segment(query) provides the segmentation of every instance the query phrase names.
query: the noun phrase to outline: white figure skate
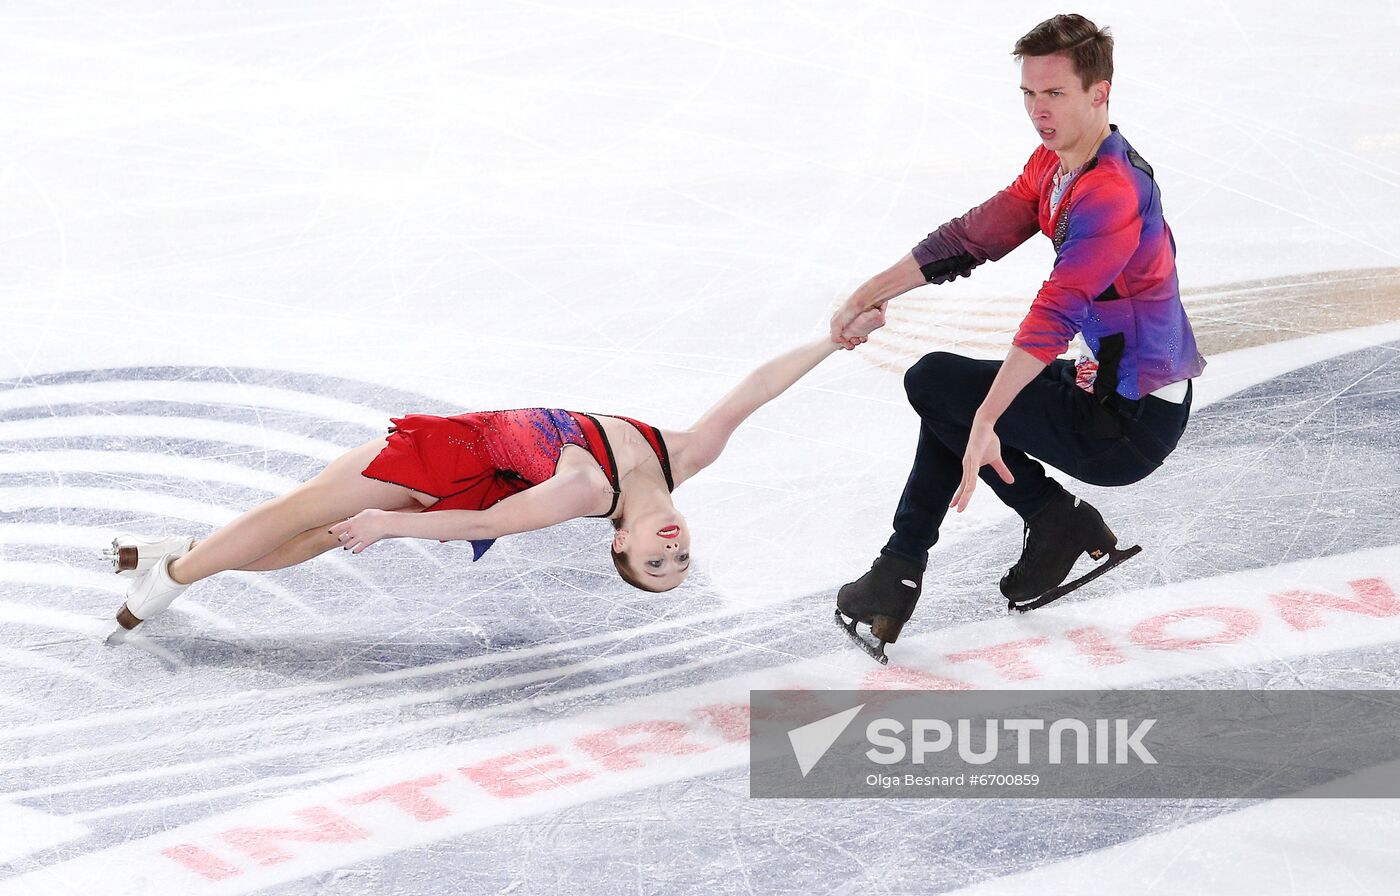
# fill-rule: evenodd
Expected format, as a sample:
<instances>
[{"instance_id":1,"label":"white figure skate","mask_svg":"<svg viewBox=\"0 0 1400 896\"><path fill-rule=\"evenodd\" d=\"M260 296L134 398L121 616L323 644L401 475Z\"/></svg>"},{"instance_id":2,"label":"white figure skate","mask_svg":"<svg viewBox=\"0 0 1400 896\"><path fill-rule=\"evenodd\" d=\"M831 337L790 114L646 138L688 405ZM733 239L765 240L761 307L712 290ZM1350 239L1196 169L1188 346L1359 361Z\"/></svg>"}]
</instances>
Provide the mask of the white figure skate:
<instances>
[{"instance_id":1,"label":"white figure skate","mask_svg":"<svg viewBox=\"0 0 1400 896\"><path fill-rule=\"evenodd\" d=\"M146 573L162 555L170 554L173 558L181 556L189 551L195 539L191 536L169 536L158 539L147 539L124 533L114 538L111 547L102 551L103 559L110 559L115 574L126 577L134 577Z\"/></svg>"},{"instance_id":2,"label":"white figure skate","mask_svg":"<svg viewBox=\"0 0 1400 896\"><path fill-rule=\"evenodd\" d=\"M168 566L177 556L172 552L159 557L145 574L133 581L128 590L126 601L116 615L116 620L123 631L130 631L143 622L165 611L177 597L189 586L176 583L169 575Z\"/></svg>"}]
</instances>

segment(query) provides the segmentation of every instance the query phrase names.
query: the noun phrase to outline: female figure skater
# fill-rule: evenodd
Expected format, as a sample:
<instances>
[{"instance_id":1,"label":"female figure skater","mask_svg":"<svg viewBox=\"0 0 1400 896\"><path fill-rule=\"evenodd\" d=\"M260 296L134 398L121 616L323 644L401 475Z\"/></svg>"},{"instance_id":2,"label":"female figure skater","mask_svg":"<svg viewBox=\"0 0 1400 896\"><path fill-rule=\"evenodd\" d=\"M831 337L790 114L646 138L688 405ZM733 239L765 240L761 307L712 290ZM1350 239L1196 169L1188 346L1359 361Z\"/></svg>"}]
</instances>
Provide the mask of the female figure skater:
<instances>
[{"instance_id":1,"label":"female figure skater","mask_svg":"<svg viewBox=\"0 0 1400 896\"><path fill-rule=\"evenodd\" d=\"M664 431L628 418L545 409L485 412L446 417L412 414L394 420L389 434L348 451L303 485L247 511L203 540L177 537L145 542L127 535L115 539L110 553L118 573L135 576L116 621L127 631L165 610L189 585L226 570L267 571L299 564L337 546L358 554L381 539L397 537L472 541L475 560L500 536L540 529L578 517L606 517L613 522L612 554L619 576L640 589L658 592L677 587L691 570L690 530L671 500L671 491L714 462L739 424L842 346L824 338L796 348L758 367L685 431ZM883 306L863 313L850 330L861 342L885 322Z\"/></svg>"}]
</instances>

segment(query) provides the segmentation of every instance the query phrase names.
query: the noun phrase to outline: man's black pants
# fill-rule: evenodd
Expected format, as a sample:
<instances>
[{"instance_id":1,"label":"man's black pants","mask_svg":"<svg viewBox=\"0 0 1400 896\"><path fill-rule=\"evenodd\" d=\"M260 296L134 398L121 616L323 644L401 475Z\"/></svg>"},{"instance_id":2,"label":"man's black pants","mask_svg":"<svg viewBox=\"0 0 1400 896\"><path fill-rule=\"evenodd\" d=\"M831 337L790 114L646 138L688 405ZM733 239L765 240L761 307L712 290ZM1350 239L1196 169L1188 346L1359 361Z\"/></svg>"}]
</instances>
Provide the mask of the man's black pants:
<instances>
[{"instance_id":1,"label":"man's black pants","mask_svg":"<svg viewBox=\"0 0 1400 896\"><path fill-rule=\"evenodd\" d=\"M1134 401L1114 394L1106 404L1075 384L1075 365L1063 360L1053 362L1018 394L994 427L1002 445L1002 458L1016 481L1006 484L989 465L979 475L1004 503L1026 520L1044 508L1064 490L1030 454L1081 481L1100 486L1121 486L1139 481L1155 470L1176 446L1189 418L1191 390L1181 405L1150 396ZM922 421L915 461L894 517L894 532L883 551L924 564L962 476L962 463L974 414L988 393L1002 363L937 352L925 356L904 375L907 397Z\"/></svg>"}]
</instances>

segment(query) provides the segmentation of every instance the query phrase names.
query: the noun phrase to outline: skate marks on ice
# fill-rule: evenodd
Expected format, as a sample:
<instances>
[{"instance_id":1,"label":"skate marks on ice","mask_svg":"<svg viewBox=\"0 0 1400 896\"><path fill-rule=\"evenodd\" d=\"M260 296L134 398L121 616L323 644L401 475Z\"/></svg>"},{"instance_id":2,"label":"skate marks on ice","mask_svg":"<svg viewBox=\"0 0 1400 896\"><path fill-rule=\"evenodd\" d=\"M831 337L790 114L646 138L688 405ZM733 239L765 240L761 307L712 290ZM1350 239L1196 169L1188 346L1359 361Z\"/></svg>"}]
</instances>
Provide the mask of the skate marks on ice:
<instances>
[{"instance_id":1,"label":"skate marks on ice","mask_svg":"<svg viewBox=\"0 0 1400 896\"><path fill-rule=\"evenodd\" d=\"M244 372L153 368L73 372L6 383L0 404L0 541L8 547L0 578L33 591L36 600L10 603L6 612L21 628L52 624L55 617L39 618L38 607L69 616L60 629L88 638L91 614L111 615L104 605L119 602L128 582L108 574L105 564L93 563L94 552L120 531L177 528L203 533L227 520L248 505L297 484L284 470L312 471L342 450L335 442L304 436L305 430L327 431L327 420L363 430L371 412L309 391L304 394L254 382L257 378L275 382L276 372ZM244 577L242 590L255 592L255 604L316 621L320 615L287 589L264 577ZM175 615L193 617L203 628L233 632L236 625L198 601L182 605ZM132 638L130 644L177 668L185 663L147 638Z\"/></svg>"},{"instance_id":2,"label":"skate marks on ice","mask_svg":"<svg viewBox=\"0 0 1400 896\"><path fill-rule=\"evenodd\" d=\"M1183 302L1190 316L1199 347L1208 358L1219 353L1292 340L1305 336L1389 322L1400 318L1400 267L1332 271L1183 289ZM1026 312L1027 297L1019 296L955 303L912 300L894 303L889 310L889 323L859 356L876 365L899 373L934 347L1000 359Z\"/></svg>"},{"instance_id":3,"label":"skate marks on ice","mask_svg":"<svg viewBox=\"0 0 1400 896\"><path fill-rule=\"evenodd\" d=\"M459 546L393 542L366 559L327 555L303 567L270 575L234 574L206 583L118 650L100 648L128 581L110 574L97 553L117 531L205 533L254 503L303 481L345 448L383 432L391 413L454 411L424 397L337 379L272 370L160 368L71 372L8 383L0 398L0 580L6 583L0 615L8 624L0 661L9 671L0 700L0 760L7 793L89 820L127 816L91 842L167 822L178 805L242 799L242 793L280 786L359 745L367 752L459 725L490 726L492 716L451 710L463 706L497 705L496 717L543 711L530 702L546 692L623 688L732 658L746 630L707 630L703 572L684 603L632 596L619 601L601 527L585 525L504 540L478 565ZM160 817L129 810L136 789L159 793ZM591 598L558 607L558 592ZM155 765L140 758L146 749L164 750ZM691 656L696 645L720 648Z\"/></svg>"},{"instance_id":4,"label":"skate marks on ice","mask_svg":"<svg viewBox=\"0 0 1400 896\"><path fill-rule=\"evenodd\" d=\"M1351 438L1355 428L1323 426L1328 414L1384 422L1397 385L1394 346L1378 346L1240 393L1233 402L1201 410L1206 435L1183 450L1203 467L1215 459L1230 466L1196 519L1183 521L1181 504L1135 523L1148 540L1174 538L1184 524L1207 545L1225 543L1230 531L1211 528L1235 504L1251 518L1250 537L1208 568L1184 569L1153 586L1134 588L1113 579L1039 614L1001 617L992 574L979 589L958 588L951 602L981 602L968 623L948 626L941 617L947 603L927 602L919 614L934 631L902 637L893 666L883 670L828 637L824 647L809 639L814 660L741 681L719 680L705 688L706 697L743 699L744 690L766 680L806 687L1075 688L1162 686L1191 687L1393 687L1400 630L1400 561L1393 527L1358 518L1338 533L1336 520L1308 512L1281 521L1302 527L1303 538L1281 538L1272 526L1271 503L1317 454L1296 450L1297 427L1315 421L1308 443ZM697 870L725 863L781 868L792 892L818 892L836 875L850 891L937 892L1024 870L1232 812L1244 804L1233 801L1090 801L1013 804L910 802L879 811L849 803L744 804L743 825L736 826L733 807L747 792L742 770L720 768L691 781L677 780L561 808L553 817L571 833L568 857L550 856L548 835L508 868L475 874L483 889L507 887L514 880L554 880L582 856L605 852L608 843L626 840L644 850L683 842L691 853L670 881L677 892L698 889L712 882ZM506 855L504 832L480 830L433 849L415 847L415 864L429 861L446 873L461 850ZM1357 462L1371 477L1395 448L1393 431L1360 438ZM1227 489L1242 472L1259 467L1275 471L1271 489ZM710 761L690 756L668 763L674 775L701 774ZM371 877L393 873L390 856L357 866ZM811 629L820 626L827 595L813 596ZM920 863L903 861L911 837L921 843ZM722 830L725 843L705 843L696 830ZM1360 840L1353 847L1362 862L1375 851ZM1241 414L1255 423L1237 440ZM670 708L685 707L682 695L671 695ZM1292 464L1273 454L1288 446ZM1345 486L1313 476L1325 489ZM803 855L802 868L792 869L792 855ZM589 768L586 757L567 771ZM211 849L226 843L211 833Z\"/></svg>"},{"instance_id":5,"label":"skate marks on ice","mask_svg":"<svg viewBox=\"0 0 1400 896\"><path fill-rule=\"evenodd\" d=\"M1045 614L979 623L914 639L914 664L879 668L848 651L830 656L651 693L620 704L579 710L498 736L456 740L326 768L323 781L288 781L284 794L242 805L47 867L45 878L76 890L92 886L114 867L128 868L120 891L246 892L346 869L380 880L368 862L395 855L421 856L425 846L451 839L456 854L506 856L521 820L562 812L573 823L571 851L552 862L573 867L580 854L607 855L606 843L587 849L591 838L616 838L612 825L588 823L600 813L615 818L617 800L640 803L646 826L670 831L679 843L695 832L691 815L665 806L741 800L749 689L755 688L1017 687L1024 688L1132 687L1172 675L1189 675L1334 650L1372 647L1394 637L1380 621L1400 619L1400 555L1385 548L1290 564L1263 574L1252 571L1089 601L1074 614ZM1057 850L1035 849L1034 862L1011 847L997 863L1007 872L1153 830L1221 808L1200 802L1132 801L1113 810L1117 826L1081 835L1060 829ZM796 840L814 849L845 822L840 806L784 803L785 836L776 842L767 827L728 832L750 863L790 856ZM893 860L908 845L881 838L846 875L874 883L934 891L985 878L984 870L942 867L927 854L916 868ZM964 851L970 840L993 840L995 819L964 809L958 834ZM918 801L899 805L894 825L962 807ZM483 889L498 889L511 868L474 871ZM674 879L677 888L695 888L698 879ZM1078 809L1087 815L1106 811L1102 804ZM703 875L701 864L676 871ZM754 812L780 814L766 805Z\"/></svg>"},{"instance_id":6,"label":"skate marks on ice","mask_svg":"<svg viewBox=\"0 0 1400 896\"><path fill-rule=\"evenodd\" d=\"M1113 507L1112 523L1152 548L1113 575L1127 587L1249 569L1263 569L1298 560L1331 556L1362 549L1400 546L1400 531L1392 511L1400 502L1400 425L1400 341L1366 347L1294 369L1218 400L1193 415L1182 443L1159 472L1123 491L1082 487L1083 495ZM1269 351L1288 351L1286 344Z\"/></svg>"},{"instance_id":7,"label":"skate marks on ice","mask_svg":"<svg viewBox=\"0 0 1400 896\"><path fill-rule=\"evenodd\" d=\"M1296 799L1255 804L1231 813L1148 834L1116 849L1091 851L1008 877L997 877L956 892L956 896L1037 896L1084 891L1083 881L1092 880L1098 893L1143 892L1143 881L1152 881L1150 892L1196 894L1377 894L1393 891L1397 866L1393 845L1400 836L1400 816L1394 800ZM1400 763L1390 763L1362 771L1351 783L1355 792L1381 789L1400 774Z\"/></svg>"},{"instance_id":8,"label":"skate marks on ice","mask_svg":"<svg viewBox=\"0 0 1400 896\"><path fill-rule=\"evenodd\" d=\"M744 702L751 680L734 674L787 654L811 658L773 671L772 686L918 686L946 681L968 686L1120 686L1170 675L1196 682L1269 669L1267 683L1312 686L1384 685L1370 678L1357 682L1352 650L1390 657L1395 640L1383 593L1350 584L1370 578L1396 584L1365 550L1392 548L1396 539L1371 506L1343 516L1308 510L1311 499L1356 486L1338 478L1344 466L1381 482L1376 500L1394 503L1395 484L1377 473L1397 448L1383 421L1394 418L1395 346L1378 346L1275 378L1197 412L1188 440L1160 473L1133 489L1133 502L1086 492L1126 537L1158 547L1080 593L1017 623L1002 616L994 581L1015 554L1019 535L1007 525L1002 546L945 545L946 554L974 556L941 595L929 593L883 679L824 622L830 593L728 621L719 610L637 626L620 604L599 617L587 570L558 570L543 550L538 561L507 553L515 580L496 589L508 599L532 601L538 620L490 609L474 619L516 647L499 656L450 633L460 620L452 591L431 591L442 575L417 556L395 563L394 594L421 575L425 588L398 608L413 624L405 632L333 630L345 618L332 603L359 599L344 581L329 575L294 583L297 594L316 596L329 632L308 641L298 619L240 618L214 594L207 601L244 631L224 636L199 621L173 619L160 642L190 660L192 673L156 679L164 701L144 700L146 716L59 705L54 727L37 718L4 748L5 780L26 783L7 799L84 824L89 835L12 863L18 875L87 853L174 865L184 881L213 881L191 866L203 853L151 851L160 831L175 830L165 847L196 846L236 871L221 886L242 889L268 872L287 882L351 863L370 875L400 873L409 841L414 868L430 854L447 869L463 847L503 856L520 828L507 822L541 811L569 824L574 845L606 852L621 828L657 843L683 843L700 857L691 819L708 815L720 829L734 824L724 810L745 793L742 770L695 754L636 751L648 773L637 782L540 790L540 803L486 814L504 827L419 822L388 798L351 805L388 765L402 773L425 744L457 744L477 758L488 743L532 744L540 721L576 724L579 737L613 731L657 695L668 712L650 719L702 726L689 740L719 754L726 734L668 695L688 685L717 703ZM1091 833L1008 851L978 868L941 871L943 886L954 886L1166 827L1217 808L1148 806L1081 809L1114 817ZM772 827L728 832L735 853L780 861L770 834L785 829L784 849L818 852L852 825L852 816L790 804L781 810L759 807ZM430 766L420 777L446 776L427 797L457 815L477 816L480 785L447 767ZM1291 588L1330 595L1311 604L1323 627L1298 629L1277 612L1273 596ZM263 865L268 834L228 841L227 830L268 827L320 831L282 844L294 857ZM95 665L86 650L75 665L150 690L151 669ZM959 818L958 837L997 843L996 821L970 809ZM566 737L554 745L601 781L607 749L584 750ZM858 878L898 864L897 848L866 841ZM540 851L516 870L548 877L579 860ZM911 833L947 826L933 805L899 810ZM1221 597L1251 583L1271 586L1213 616ZM297 799L309 789L341 786L331 804ZM696 887L701 863L675 870L677 888ZM1274 523L1273 503L1290 493L1303 504ZM176 748L159 769L140 766L148 750ZM277 791L289 793L286 813L257 801ZM354 833L334 819L347 819L367 836L335 844L326 838ZM1142 516L1123 520L1116 511L1142 499ZM1290 560L1280 579L1251 573ZM1357 452L1347 465L1319 461L1344 451ZM546 783L564 778L534 757ZM509 885L493 870L482 869L482 883ZM203 655L218 674L201 676ZM388 813L367 822L360 810ZM481 576L485 561L461 575Z\"/></svg>"},{"instance_id":9,"label":"skate marks on ice","mask_svg":"<svg viewBox=\"0 0 1400 896\"><path fill-rule=\"evenodd\" d=\"M805 598L804 637L774 632L783 648L810 653L811 662L793 667L793 684L817 687L1394 687L1400 632L1400 584L1393 513L1400 478L1386 460L1400 455L1395 397L1400 391L1396 344L1376 344L1372 330L1349 333L1338 344L1368 346L1350 353L1327 346L1279 347L1277 361L1250 354L1249 366L1283 373L1232 393L1198 405L1186 441L1161 472L1131 489L1082 492L1106 511L1122 540L1141 540L1149 550L1095 584L1038 613L1005 617L995 582L1019 549L1019 527L1009 520L988 544L947 543L934 552L936 581L883 671L851 648L825 619L834 590ZM568 807L513 860L510 835L489 829L414 850L416 868L427 862L448 875L462 850L500 855L508 867L476 870L472 879L488 891L519 881L557 881L582 859L623 841L643 852L683 844L687 854L667 879L677 893L713 886L700 868L738 867L758 878L778 867L793 892L824 892L836 878L851 892L938 892L1052 863L1240 809L1235 801L1086 801L1046 803L908 802L880 810L848 803L750 803L743 769L731 769ZM392 874L397 860L392 855L356 866L370 877ZM568 831L570 853L556 856L557 831ZM907 843L919 842L921 862L907 862ZM723 696L729 683L716 681L710 693ZM1366 862L1367 844L1357 841L1358 860ZM697 837L695 831L720 831L721 838ZM743 893L742 880L725 883Z\"/></svg>"}]
</instances>

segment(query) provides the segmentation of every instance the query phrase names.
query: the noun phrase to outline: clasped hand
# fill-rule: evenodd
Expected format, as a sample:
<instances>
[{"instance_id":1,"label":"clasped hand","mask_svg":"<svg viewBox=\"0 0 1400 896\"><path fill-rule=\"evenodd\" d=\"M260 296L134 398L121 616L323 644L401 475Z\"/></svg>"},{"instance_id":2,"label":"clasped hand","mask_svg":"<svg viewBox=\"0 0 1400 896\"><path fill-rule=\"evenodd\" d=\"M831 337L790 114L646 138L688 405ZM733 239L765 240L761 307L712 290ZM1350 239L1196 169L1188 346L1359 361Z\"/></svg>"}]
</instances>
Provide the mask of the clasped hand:
<instances>
[{"instance_id":1,"label":"clasped hand","mask_svg":"<svg viewBox=\"0 0 1400 896\"><path fill-rule=\"evenodd\" d=\"M852 307L847 302L833 316L831 323L831 340L845 349L850 350L868 341L869 334L886 324L885 312L887 303L882 303L867 309Z\"/></svg>"}]
</instances>

